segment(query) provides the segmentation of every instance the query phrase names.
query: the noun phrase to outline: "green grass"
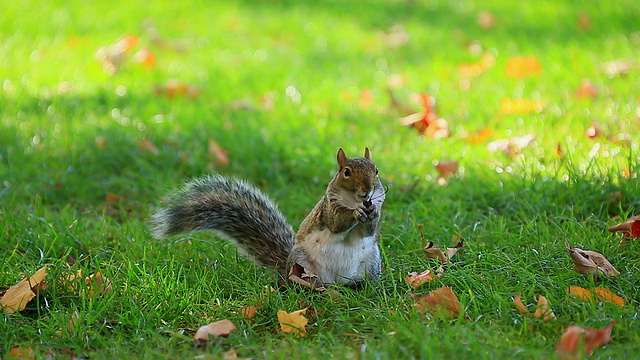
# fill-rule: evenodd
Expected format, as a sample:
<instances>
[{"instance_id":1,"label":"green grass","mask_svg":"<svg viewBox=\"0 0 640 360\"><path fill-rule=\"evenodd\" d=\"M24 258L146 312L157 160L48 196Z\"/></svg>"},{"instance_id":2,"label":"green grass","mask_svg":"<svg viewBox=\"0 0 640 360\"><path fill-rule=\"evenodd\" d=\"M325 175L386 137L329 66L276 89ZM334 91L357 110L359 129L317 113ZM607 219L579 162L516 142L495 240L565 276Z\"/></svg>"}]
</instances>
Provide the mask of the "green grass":
<instances>
[{"instance_id":1,"label":"green grass","mask_svg":"<svg viewBox=\"0 0 640 360\"><path fill-rule=\"evenodd\" d=\"M634 358L639 353L640 245L633 240L618 248L619 236L606 231L616 220L640 213L638 92L640 69L610 78L598 68L606 60L640 60L639 8L634 1L442 2L438 1L331 2L317 1L162 2L0 1L0 286L9 286L49 263L48 288L21 312L0 317L0 357L19 346L33 348L38 356L75 354L82 357L219 358L232 347L242 356L258 358L553 358L561 329L515 313L512 299L520 291L529 305L538 294L546 296L561 326L603 327L615 319L614 339L591 358ZM384 182L389 185L381 226L384 267L382 279L359 290L338 288L339 298L288 287L272 294L264 286L278 287L276 275L241 258L231 246L208 234L192 234L158 242L151 239L145 223L165 194L186 179L214 171L246 178L271 195L295 227L315 204L334 171L335 151L342 145L351 156L370 146ZM148 18L165 38L186 40L190 50L181 53L152 46L158 61L152 70L130 61L114 76L106 75L93 53L125 33L139 35L142 47L150 42L140 24ZM391 74L401 74L407 82L396 94L406 102L412 92L426 92L437 98L438 114L450 121L451 138L431 140L395 122L402 114L390 108L385 86ZM450 246L452 235L463 236L466 244L442 278L413 291L404 280L406 273L438 266L421 252L420 223L437 246ZM416 310L408 292L425 293L444 285L452 287L469 317L451 321L432 320ZM88 274L98 270L112 281L114 293L92 298L66 289L55 281L68 272L67 255L84 260L75 266ZM574 272L564 242L603 253L621 273L617 278L597 280ZM458 64L478 61L466 44L474 40L497 55L495 66L473 81L469 90L459 88ZM190 338L199 326L228 317L240 329L207 349L194 348ZM292 311L311 305L319 315L311 319L306 338L297 338L280 332L276 310ZM607 303L582 303L565 294L568 286L605 286L628 300L624 309ZM514 159L486 150L489 140L534 133L537 140ZM542 67L541 75L512 80L503 74L508 58L535 55ZM502 98L542 99L546 106L541 113L498 116ZM153 88L174 77L200 89L197 98L154 96ZM457 159L462 169L446 186L437 186L434 160ZM383 43L381 33L398 24L411 36L407 45L391 49ZM229 151L229 167L210 166L209 138ZM584 135L595 119L607 135L630 134L628 145ZM582 79L588 79L600 90L596 99L578 99L574 94ZM483 30L475 20L482 9L494 12L498 22L495 29ZM464 135L488 127L494 130L491 138L472 146ZM254 319L243 319L240 308L262 302ZM364 88L372 92L372 105L360 108L358 99ZM157 156L138 147L141 140L149 140L160 150ZM577 26L580 12L590 17L590 28L586 31ZM238 98L252 104L252 109L238 109L232 105ZM260 105L263 97L273 100L272 110ZM105 203L107 193L121 197L116 203ZM560 143L566 155L562 160L554 152ZM610 194L621 191L622 200L611 200ZM80 316L73 327L68 323L75 312ZM417 180L416 189L401 192Z\"/></svg>"}]
</instances>

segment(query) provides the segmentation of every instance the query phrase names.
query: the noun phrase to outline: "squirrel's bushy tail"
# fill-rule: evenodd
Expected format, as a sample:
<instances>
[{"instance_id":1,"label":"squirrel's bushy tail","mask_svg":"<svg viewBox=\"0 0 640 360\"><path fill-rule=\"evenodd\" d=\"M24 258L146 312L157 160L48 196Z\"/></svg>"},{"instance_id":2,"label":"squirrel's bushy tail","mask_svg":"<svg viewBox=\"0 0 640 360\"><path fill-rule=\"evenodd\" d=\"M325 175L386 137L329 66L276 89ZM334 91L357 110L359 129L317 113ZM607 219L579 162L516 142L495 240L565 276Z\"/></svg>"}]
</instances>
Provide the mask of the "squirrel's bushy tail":
<instances>
[{"instance_id":1,"label":"squirrel's bushy tail","mask_svg":"<svg viewBox=\"0 0 640 360\"><path fill-rule=\"evenodd\" d=\"M171 197L167 206L153 215L151 221L151 229L155 238L160 238L189 231L211 230L229 240L236 246L238 250L259 264L275 269L286 276L287 258L295 242L293 230L275 204L258 189L244 181L219 175L211 175L188 183Z\"/></svg>"}]
</instances>

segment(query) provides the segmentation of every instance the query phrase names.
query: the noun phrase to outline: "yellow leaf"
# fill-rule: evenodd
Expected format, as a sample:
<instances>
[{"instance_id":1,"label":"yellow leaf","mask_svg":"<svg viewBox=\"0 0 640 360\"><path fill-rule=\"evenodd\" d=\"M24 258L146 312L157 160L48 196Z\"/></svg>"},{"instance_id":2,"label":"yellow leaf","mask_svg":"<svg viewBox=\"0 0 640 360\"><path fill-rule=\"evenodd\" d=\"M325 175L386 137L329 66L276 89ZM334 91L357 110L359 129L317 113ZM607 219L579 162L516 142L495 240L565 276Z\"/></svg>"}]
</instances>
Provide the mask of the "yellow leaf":
<instances>
[{"instance_id":1,"label":"yellow leaf","mask_svg":"<svg viewBox=\"0 0 640 360\"><path fill-rule=\"evenodd\" d=\"M624 298L614 294L609 290L605 288L599 287L595 288L593 291L591 290L576 286L570 286L567 292L583 300L588 302L600 300L610 302L620 307L624 306L626 302Z\"/></svg>"},{"instance_id":2,"label":"yellow leaf","mask_svg":"<svg viewBox=\"0 0 640 360\"><path fill-rule=\"evenodd\" d=\"M0 300L0 305L10 314L24 309L26 305L36 294L31 289L41 283L46 275L47 265L46 265L41 268L31 277L27 277L15 285L8 289L4 295Z\"/></svg>"},{"instance_id":3,"label":"yellow leaf","mask_svg":"<svg viewBox=\"0 0 640 360\"><path fill-rule=\"evenodd\" d=\"M279 323L283 332L288 333L293 332L295 335L304 336L306 335L306 331L305 327L309 320L303 316L306 312L307 308L299 310L289 313L283 310L279 310L277 314Z\"/></svg>"}]
</instances>

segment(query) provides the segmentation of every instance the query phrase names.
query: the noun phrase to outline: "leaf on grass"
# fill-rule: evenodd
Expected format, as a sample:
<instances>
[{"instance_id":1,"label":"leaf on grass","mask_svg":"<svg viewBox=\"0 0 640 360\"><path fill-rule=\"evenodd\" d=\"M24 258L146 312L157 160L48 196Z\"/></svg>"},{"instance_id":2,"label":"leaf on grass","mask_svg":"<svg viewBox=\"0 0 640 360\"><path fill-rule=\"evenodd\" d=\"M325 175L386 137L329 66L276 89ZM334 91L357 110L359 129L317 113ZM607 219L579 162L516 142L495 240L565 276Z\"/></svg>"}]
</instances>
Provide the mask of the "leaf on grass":
<instances>
[{"instance_id":1,"label":"leaf on grass","mask_svg":"<svg viewBox=\"0 0 640 360\"><path fill-rule=\"evenodd\" d=\"M522 136L503 139L496 140L491 142L487 145L487 149L491 152L501 151L507 156L512 158L521 153L522 149L530 145L536 137L534 134L528 134Z\"/></svg>"},{"instance_id":2,"label":"leaf on grass","mask_svg":"<svg viewBox=\"0 0 640 360\"><path fill-rule=\"evenodd\" d=\"M158 155L160 155L160 151L150 140L146 139L144 140L139 141L138 145L139 149L145 152L147 152L157 156Z\"/></svg>"},{"instance_id":3,"label":"leaf on grass","mask_svg":"<svg viewBox=\"0 0 640 360\"><path fill-rule=\"evenodd\" d=\"M107 140L102 136L96 136L95 141L96 146L100 149L102 149L106 148L107 144Z\"/></svg>"},{"instance_id":4,"label":"leaf on grass","mask_svg":"<svg viewBox=\"0 0 640 360\"><path fill-rule=\"evenodd\" d=\"M35 359L35 357L33 349L28 347L15 347L10 350L8 357L9 359L13 359L30 360Z\"/></svg>"},{"instance_id":5,"label":"leaf on grass","mask_svg":"<svg viewBox=\"0 0 640 360\"><path fill-rule=\"evenodd\" d=\"M522 78L531 75L536 75L540 74L541 70L540 64L536 58L532 56L528 57L515 57L508 60L506 66L505 70L505 74L509 77L516 78Z\"/></svg>"},{"instance_id":6,"label":"leaf on grass","mask_svg":"<svg viewBox=\"0 0 640 360\"><path fill-rule=\"evenodd\" d=\"M471 79L479 76L486 71L492 67L495 63L495 56L490 52L485 52L482 56L479 61L471 64L467 63L463 63L458 66L458 72L461 78Z\"/></svg>"},{"instance_id":7,"label":"leaf on grass","mask_svg":"<svg viewBox=\"0 0 640 360\"><path fill-rule=\"evenodd\" d=\"M102 275L99 270L84 279L85 283L88 288L88 298L92 298L98 295L102 295L113 292L113 289L110 280Z\"/></svg>"},{"instance_id":8,"label":"leaf on grass","mask_svg":"<svg viewBox=\"0 0 640 360\"><path fill-rule=\"evenodd\" d=\"M156 62L156 58L154 53L150 50L146 48L142 48L135 53L133 57L133 61L140 64L144 67L150 69L155 67Z\"/></svg>"},{"instance_id":9,"label":"leaf on grass","mask_svg":"<svg viewBox=\"0 0 640 360\"><path fill-rule=\"evenodd\" d=\"M490 129L485 127L477 131L473 134L471 134L467 136L467 140L471 145L475 145L480 143L490 138L493 134L493 130Z\"/></svg>"},{"instance_id":10,"label":"leaf on grass","mask_svg":"<svg viewBox=\"0 0 640 360\"><path fill-rule=\"evenodd\" d=\"M586 134L590 139L594 139L595 138L603 135L603 131L601 129L599 125L596 121L592 121L592 125L586 129Z\"/></svg>"},{"instance_id":11,"label":"leaf on grass","mask_svg":"<svg viewBox=\"0 0 640 360\"><path fill-rule=\"evenodd\" d=\"M486 30L494 28L497 24L497 19L495 15L491 12L489 11L482 11L478 13L477 22L479 27L485 30Z\"/></svg>"},{"instance_id":12,"label":"leaf on grass","mask_svg":"<svg viewBox=\"0 0 640 360\"><path fill-rule=\"evenodd\" d=\"M499 110L502 114L507 115L524 115L529 114L534 112L538 113L542 111L545 106L544 101L540 100L524 99L520 99L502 98L499 104Z\"/></svg>"},{"instance_id":13,"label":"leaf on grass","mask_svg":"<svg viewBox=\"0 0 640 360\"><path fill-rule=\"evenodd\" d=\"M288 333L292 332L296 335L301 336L305 336L307 332L305 327L309 320L302 315L306 313L307 308L299 310L289 313L283 310L278 310L277 314L279 323L281 328L283 332Z\"/></svg>"},{"instance_id":14,"label":"leaf on grass","mask_svg":"<svg viewBox=\"0 0 640 360\"><path fill-rule=\"evenodd\" d=\"M443 268L441 267L437 271L436 273L429 269L424 271L420 273L414 272L410 272L405 278L408 284L414 288L417 288L423 284L437 279L441 277L443 272Z\"/></svg>"},{"instance_id":15,"label":"leaf on grass","mask_svg":"<svg viewBox=\"0 0 640 360\"><path fill-rule=\"evenodd\" d=\"M452 248L447 248L446 252L439 248L434 248L433 245L434 245L432 241L429 242L426 247L423 248L423 250L429 258L437 259L445 264L449 263L451 258L457 253L464 244L464 240L463 239L458 242L456 246Z\"/></svg>"},{"instance_id":16,"label":"leaf on grass","mask_svg":"<svg viewBox=\"0 0 640 360\"><path fill-rule=\"evenodd\" d=\"M556 317L552 310L549 307L546 297L540 296L538 299L537 306L535 311L532 316L536 318L541 318L544 320L556 319ZM530 313L526 306L524 304L521 299L521 295L519 292L514 299L515 306L518 312L524 315L529 315Z\"/></svg>"},{"instance_id":17,"label":"leaf on grass","mask_svg":"<svg viewBox=\"0 0 640 360\"><path fill-rule=\"evenodd\" d=\"M207 342L210 335L222 337L228 337L231 332L238 328L229 320L225 319L200 327L196 332L194 336L194 346L199 347L205 346Z\"/></svg>"},{"instance_id":18,"label":"leaf on grass","mask_svg":"<svg viewBox=\"0 0 640 360\"><path fill-rule=\"evenodd\" d=\"M165 95L170 98L180 97L184 96L190 98L195 98L199 95L199 91L196 87L177 79L170 79L163 84L154 86L153 92L156 96Z\"/></svg>"},{"instance_id":19,"label":"leaf on grass","mask_svg":"<svg viewBox=\"0 0 640 360\"><path fill-rule=\"evenodd\" d=\"M606 258L602 254L592 251L571 247L568 241L564 243L573 261L575 270L582 274L595 274L600 272L607 276L612 277L616 276L620 274Z\"/></svg>"},{"instance_id":20,"label":"leaf on grass","mask_svg":"<svg viewBox=\"0 0 640 360\"><path fill-rule=\"evenodd\" d=\"M588 289L583 288L578 286L570 286L568 290L567 290L569 294L573 295L585 301L589 302L603 300L612 303L617 306L621 307L625 306L626 302L625 299L613 293L609 290L605 288L600 287L596 287L593 291Z\"/></svg>"},{"instance_id":21,"label":"leaf on grass","mask_svg":"<svg viewBox=\"0 0 640 360\"><path fill-rule=\"evenodd\" d=\"M439 139L447 137L450 135L448 123L447 121L436 114L435 107L435 99L427 94L421 93L419 96L419 101L422 107L422 111L418 113L414 113L404 117L399 120L401 125L414 127L421 133L430 138L435 139Z\"/></svg>"},{"instance_id":22,"label":"leaf on grass","mask_svg":"<svg viewBox=\"0 0 640 360\"><path fill-rule=\"evenodd\" d=\"M457 161L453 160L439 160L438 162L437 160L435 167L438 172L439 176L442 177L452 174L454 174L458 171L459 165Z\"/></svg>"},{"instance_id":23,"label":"leaf on grass","mask_svg":"<svg viewBox=\"0 0 640 360\"><path fill-rule=\"evenodd\" d=\"M623 236L630 237L640 238L640 215L636 215L629 218L625 221L621 223L615 225L607 229L612 232L623 232Z\"/></svg>"},{"instance_id":24,"label":"leaf on grass","mask_svg":"<svg viewBox=\"0 0 640 360\"><path fill-rule=\"evenodd\" d=\"M241 313L244 318L248 318L249 319L254 317L257 313L257 309L262 306L262 303L255 303L257 304L243 306L241 309Z\"/></svg>"},{"instance_id":25,"label":"leaf on grass","mask_svg":"<svg viewBox=\"0 0 640 360\"><path fill-rule=\"evenodd\" d=\"M5 310L9 314L23 310L28 302L36 296L36 293L32 289L39 286L47 274L47 264L41 268L31 277L27 276L21 281L7 290L0 300L1 308Z\"/></svg>"},{"instance_id":26,"label":"leaf on grass","mask_svg":"<svg viewBox=\"0 0 640 360\"><path fill-rule=\"evenodd\" d=\"M126 59L125 54L137 46L138 42L138 37L134 35L123 35L113 44L101 47L96 51L95 56L101 64L105 72L109 75L114 75L119 71Z\"/></svg>"},{"instance_id":27,"label":"leaf on grass","mask_svg":"<svg viewBox=\"0 0 640 360\"><path fill-rule=\"evenodd\" d=\"M592 99L596 98L598 94L598 90L593 83L586 79L584 79L580 84L576 92L576 96L581 99L588 98Z\"/></svg>"},{"instance_id":28,"label":"leaf on grass","mask_svg":"<svg viewBox=\"0 0 640 360\"><path fill-rule=\"evenodd\" d=\"M612 340L611 332L616 322L612 321L608 326L602 329L587 329L574 325L569 327L561 337L557 345L557 354L563 359L581 359L586 356L591 355L596 348L606 344Z\"/></svg>"},{"instance_id":29,"label":"leaf on grass","mask_svg":"<svg viewBox=\"0 0 640 360\"><path fill-rule=\"evenodd\" d=\"M415 306L423 312L429 312L435 316L440 316L446 318L458 318L461 311L461 305L456 295L455 295L450 287L445 286L432 291L427 294L421 295L410 294L416 301Z\"/></svg>"},{"instance_id":30,"label":"leaf on grass","mask_svg":"<svg viewBox=\"0 0 640 360\"><path fill-rule=\"evenodd\" d=\"M638 68L638 64L632 60L614 60L610 61L600 64L600 70L604 73L610 78L621 75L627 75L630 71Z\"/></svg>"},{"instance_id":31,"label":"leaf on grass","mask_svg":"<svg viewBox=\"0 0 640 360\"><path fill-rule=\"evenodd\" d=\"M209 156L211 157L213 162L222 166L228 166L230 162L228 155L228 151L219 146L217 142L213 139L209 137L208 150Z\"/></svg>"}]
</instances>

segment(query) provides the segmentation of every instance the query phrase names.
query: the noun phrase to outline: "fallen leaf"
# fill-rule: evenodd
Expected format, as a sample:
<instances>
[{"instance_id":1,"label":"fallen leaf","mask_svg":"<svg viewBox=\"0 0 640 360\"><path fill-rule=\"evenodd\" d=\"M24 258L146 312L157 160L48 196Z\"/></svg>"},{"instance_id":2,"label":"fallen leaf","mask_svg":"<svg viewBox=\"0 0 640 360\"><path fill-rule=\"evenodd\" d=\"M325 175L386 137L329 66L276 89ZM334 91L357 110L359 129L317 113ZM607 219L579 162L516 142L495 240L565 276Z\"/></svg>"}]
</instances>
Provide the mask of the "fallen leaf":
<instances>
[{"instance_id":1,"label":"fallen leaf","mask_svg":"<svg viewBox=\"0 0 640 360\"><path fill-rule=\"evenodd\" d=\"M144 140L139 141L138 146L140 150L150 153L154 155L160 155L160 151L150 140L146 139Z\"/></svg>"},{"instance_id":2,"label":"fallen leaf","mask_svg":"<svg viewBox=\"0 0 640 360\"><path fill-rule=\"evenodd\" d=\"M185 96L189 98L195 98L199 95L199 91L196 87L189 84L180 80L174 79L170 79L163 84L154 86L153 92L157 95L165 95L170 98Z\"/></svg>"},{"instance_id":3,"label":"fallen leaf","mask_svg":"<svg viewBox=\"0 0 640 360\"><path fill-rule=\"evenodd\" d=\"M410 39L410 35L402 25L395 25L390 27L387 31L381 33L382 40L385 45L390 48L398 48L407 44Z\"/></svg>"},{"instance_id":4,"label":"fallen leaf","mask_svg":"<svg viewBox=\"0 0 640 360\"><path fill-rule=\"evenodd\" d=\"M229 164L228 151L219 146L215 140L209 137L208 152L210 157L218 164L224 166L228 166Z\"/></svg>"},{"instance_id":5,"label":"fallen leaf","mask_svg":"<svg viewBox=\"0 0 640 360\"><path fill-rule=\"evenodd\" d=\"M194 336L194 346L199 347L205 346L207 342L210 335L224 337L228 337L231 332L238 328L229 320L225 319L200 327L196 332Z\"/></svg>"},{"instance_id":6,"label":"fallen leaf","mask_svg":"<svg viewBox=\"0 0 640 360\"><path fill-rule=\"evenodd\" d=\"M572 247L568 242L564 242L574 264L574 268L578 273L585 274L595 274L600 272L607 276L612 277L616 276L620 274L606 258L602 254L592 251Z\"/></svg>"},{"instance_id":7,"label":"fallen leaf","mask_svg":"<svg viewBox=\"0 0 640 360\"><path fill-rule=\"evenodd\" d=\"M432 291L427 294L419 296L420 295L410 294L416 301L415 306L424 312L429 312L435 316L441 316L447 318L458 318L461 311L461 305L456 295L455 295L450 287L445 286Z\"/></svg>"},{"instance_id":8,"label":"fallen leaf","mask_svg":"<svg viewBox=\"0 0 640 360\"><path fill-rule=\"evenodd\" d=\"M625 236L630 237L640 238L640 215L636 215L629 218L625 221L621 223L615 225L607 229L612 232L617 232L621 231Z\"/></svg>"},{"instance_id":9,"label":"fallen leaf","mask_svg":"<svg viewBox=\"0 0 640 360\"><path fill-rule=\"evenodd\" d=\"M573 295L585 301L589 302L603 300L612 303L617 306L621 307L625 306L626 302L625 299L613 293L609 290L605 288L600 287L596 287L593 291L588 289L583 288L578 286L570 286L568 290L567 290L569 294Z\"/></svg>"},{"instance_id":10,"label":"fallen leaf","mask_svg":"<svg viewBox=\"0 0 640 360\"><path fill-rule=\"evenodd\" d=\"M611 333L616 322L612 321L608 326L602 329L587 329L574 325L570 326L561 337L557 345L557 354L563 359L582 359L586 356L591 355L596 348L606 344L612 340Z\"/></svg>"},{"instance_id":11,"label":"fallen leaf","mask_svg":"<svg viewBox=\"0 0 640 360\"><path fill-rule=\"evenodd\" d=\"M358 106L361 109L366 109L370 108L373 103L373 94L371 90L367 89L362 89L359 95Z\"/></svg>"},{"instance_id":12,"label":"fallen leaf","mask_svg":"<svg viewBox=\"0 0 640 360\"><path fill-rule=\"evenodd\" d=\"M600 64L600 70L604 73L610 78L620 75L625 75L635 69L639 67L636 62L632 60L614 60L610 61Z\"/></svg>"},{"instance_id":13,"label":"fallen leaf","mask_svg":"<svg viewBox=\"0 0 640 360\"><path fill-rule=\"evenodd\" d=\"M547 299L543 296L540 296L539 295L535 312L533 313L533 317L537 318L541 318L544 320L556 319L556 317L552 310L549 307ZM520 313L524 315L529 315L530 313L526 306L524 304L521 299L521 294L519 293L514 299L516 310Z\"/></svg>"},{"instance_id":14,"label":"fallen leaf","mask_svg":"<svg viewBox=\"0 0 640 360\"><path fill-rule=\"evenodd\" d=\"M470 79L478 77L483 73L491 68L495 63L495 55L490 52L485 52L479 60L480 61L471 64L467 63L463 63L458 66L458 70L459 76L463 78Z\"/></svg>"},{"instance_id":15,"label":"fallen leaf","mask_svg":"<svg viewBox=\"0 0 640 360\"><path fill-rule=\"evenodd\" d=\"M441 266L438 270L440 272L436 273L429 269L424 271L420 273L414 272L410 272L405 278L408 284L414 288L417 288L423 284L437 279L441 277L443 270Z\"/></svg>"},{"instance_id":16,"label":"fallen leaf","mask_svg":"<svg viewBox=\"0 0 640 360\"><path fill-rule=\"evenodd\" d=\"M92 298L97 295L103 295L112 292L113 290L110 280L102 275L99 270L98 271L85 278L85 283L88 288L88 298Z\"/></svg>"},{"instance_id":17,"label":"fallen leaf","mask_svg":"<svg viewBox=\"0 0 640 360\"><path fill-rule=\"evenodd\" d=\"M110 204L112 204L120 202L122 199L122 197L116 195L111 193L107 193L105 196L105 203Z\"/></svg>"},{"instance_id":18,"label":"fallen leaf","mask_svg":"<svg viewBox=\"0 0 640 360\"><path fill-rule=\"evenodd\" d=\"M578 16L578 27L583 31L587 31L590 29L591 23L590 18L585 12L581 12Z\"/></svg>"},{"instance_id":19,"label":"fallen leaf","mask_svg":"<svg viewBox=\"0 0 640 360\"><path fill-rule=\"evenodd\" d=\"M515 57L508 60L506 66L505 70L505 74L509 77L516 78L522 78L526 76L533 75L537 75L541 72L541 68L540 64L536 58L532 56L527 57Z\"/></svg>"},{"instance_id":20,"label":"fallen leaf","mask_svg":"<svg viewBox=\"0 0 640 360\"><path fill-rule=\"evenodd\" d=\"M100 149L104 149L107 145L107 143L106 139L102 136L96 136L95 141L96 146Z\"/></svg>"},{"instance_id":21,"label":"fallen leaf","mask_svg":"<svg viewBox=\"0 0 640 360\"><path fill-rule=\"evenodd\" d=\"M583 79L576 92L576 96L581 99L588 98L593 99L597 97L598 93L598 89L589 80L585 79Z\"/></svg>"},{"instance_id":22,"label":"fallen leaf","mask_svg":"<svg viewBox=\"0 0 640 360\"><path fill-rule=\"evenodd\" d=\"M596 121L592 121L592 125L586 130L586 135L591 139L593 139L602 135L603 135L603 133L599 125Z\"/></svg>"},{"instance_id":23,"label":"fallen leaf","mask_svg":"<svg viewBox=\"0 0 640 360\"><path fill-rule=\"evenodd\" d=\"M439 160L438 162L437 160L435 167L438 172L439 176L443 177L450 174L455 174L458 170L458 166L459 168L458 162L454 160Z\"/></svg>"},{"instance_id":24,"label":"fallen leaf","mask_svg":"<svg viewBox=\"0 0 640 360\"><path fill-rule=\"evenodd\" d=\"M476 131L473 135L469 135L467 136L467 140L471 145L475 145L480 143L488 139L493 135L493 131L489 128L483 128L478 131Z\"/></svg>"},{"instance_id":25,"label":"fallen leaf","mask_svg":"<svg viewBox=\"0 0 640 360\"><path fill-rule=\"evenodd\" d=\"M499 104L499 109L502 114L507 115L524 115L529 114L535 112L539 113L544 109L545 105L542 100L520 99L502 98Z\"/></svg>"},{"instance_id":26,"label":"fallen leaf","mask_svg":"<svg viewBox=\"0 0 640 360\"><path fill-rule=\"evenodd\" d=\"M496 27L497 23L497 19L495 15L491 12L489 11L482 11L478 13L477 22L480 28L484 29L485 30L491 29Z\"/></svg>"},{"instance_id":27,"label":"fallen leaf","mask_svg":"<svg viewBox=\"0 0 640 360\"><path fill-rule=\"evenodd\" d=\"M289 313L283 310L278 310L277 314L280 325L283 332L288 333L292 332L296 335L301 336L305 336L307 332L305 327L309 320L302 315L306 313L307 308L299 310Z\"/></svg>"},{"instance_id":28,"label":"fallen leaf","mask_svg":"<svg viewBox=\"0 0 640 360\"><path fill-rule=\"evenodd\" d=\"M536 136L533 134L528 134L522 136L496 140L491 142L487 145L487 149L491 152L501 151L507 156L512 158L521 153L522 149L528 146L532 143Z\"/></svg>"},{"instance_id":29,"label":"fallen leaf","mask_svg":"<svg viewBox=\"0 0 640 360\"><path fill-rule=\"evenodd\" d=\"M33 288L39 285L47 274L47 264L37 271L33 276L29 277L28 276L17 284L8 289L0 299L1 308L5 310L9 314L23 310L28 302L36 296L36 295L32 289Z\"/></svg>"},{"instance_id":30,"label":"fallen leaf","mask_svg":"<svg viewBox=\"0 0 640 360\"><path fill-rule=\"evenodd\" d=\"M140 64L144 67L150 69L155 67L156 62L156 58L154 53L150 50L146 48L142 48L135 53L133 57L133 61Z\"/></svg>"},{"instance_id":31,"label":"fallen leaf","mask_svg":"<svg viewBox=\"0 0 640 360\"><path fill-rule=\"evenodd\" d=\"M255 303L257 304L244 306L241 309L241 313L244 318L252 318L257 314L257 310L261 305L262 307L262 303Z\"/></svg>"},{"instance_id":32,"label":"fallen leaf","mask_svg":"<svg viewBox=\"0 0 640 360\"><path fill-rule=\"evenodd\" d=\"M439 139L447 137L450 135L448 123L447 121L436 114L435 107L435 99L427 94L421 93L419 96L419 101L422 107L422 112L408 115L400 119L400 125L415 127L419 132L432 139Z\"/></svg>"},{"instance_id":33,"label":"fallen leaf","mask_svg":"<svg viewBox=\"0 0 640 360\"><path fill-rule=\"evenodd\" d=\"M447 248L446 252L439 248L433 248L434 243L430 241L427 245L423 250L429 258L437 259L445 264L449 263L451 258L455 255L464 244L464 240L460 240L454 248Z\"/></svg>"},{"instance_id":34,"label":"fallen leaf","mask_svg":"<svg viewBox=\"0 0 640 360\"><path fill-rule=\"evenodd\" d=\"M562 148L562 146L560 142L558 142L556 146L555 153L558 158L563 159L565 156L564 152Z\"/></svg>"},{"instance_id":35,"label":"fallen leaf","mask_svg":"<svg viewBox=\"0 0 640 360\"><path fill-rule=\"evenodd\" d=\"M538 299L537 307L535 312L534 313L534 317L537 318L543 318L543 320L557 319L556 318L556 317L552 310L549 308L548 303L545 297L541 295Z\"/></svg>"},{"instance_id":36,"label":"fallen leaf","mask_svg":"<svg viewBox=\"0 0 640 360\"><path fill-rule=\"evenodd\" d=\"M35 359L34 350L28 347L17 347L12 349L11 349L8 356L9 359L13 359L30 360Z\"/></svg>"}]
</instances>

